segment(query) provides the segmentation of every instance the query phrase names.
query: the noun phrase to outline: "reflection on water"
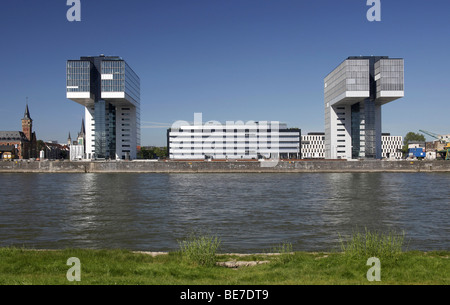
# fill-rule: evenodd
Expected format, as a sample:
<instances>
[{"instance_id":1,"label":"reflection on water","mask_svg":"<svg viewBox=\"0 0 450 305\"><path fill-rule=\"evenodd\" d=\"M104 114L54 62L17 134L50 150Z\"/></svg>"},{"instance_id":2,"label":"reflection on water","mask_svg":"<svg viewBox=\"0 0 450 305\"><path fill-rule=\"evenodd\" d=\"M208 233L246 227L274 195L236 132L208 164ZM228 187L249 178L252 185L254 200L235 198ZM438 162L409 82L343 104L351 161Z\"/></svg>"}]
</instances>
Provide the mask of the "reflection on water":
<instances>
[{"instance_id":1,"label":"reflection on water","mask_svg":"<svg viewBox=\"0 0 450 305\"><path fill-rule=\"evenodd\" d=\"M267 250L283 241L292 243L295 250L312 251L328 251L337 248L339 234L346 235L358 228L366 228L384 231L393 230L406 232L410 249L428 250L449 249L450 242L448 220L450 208L450 174L360 173L322 174L0 174L0 246L10 245L52 249L72 247L77 248L124 248L134 250L165 251L178 249L178 240L185 238L192 231L215 233L221 238L224 251L250 252Z\"/></svg>"}]
</instances>

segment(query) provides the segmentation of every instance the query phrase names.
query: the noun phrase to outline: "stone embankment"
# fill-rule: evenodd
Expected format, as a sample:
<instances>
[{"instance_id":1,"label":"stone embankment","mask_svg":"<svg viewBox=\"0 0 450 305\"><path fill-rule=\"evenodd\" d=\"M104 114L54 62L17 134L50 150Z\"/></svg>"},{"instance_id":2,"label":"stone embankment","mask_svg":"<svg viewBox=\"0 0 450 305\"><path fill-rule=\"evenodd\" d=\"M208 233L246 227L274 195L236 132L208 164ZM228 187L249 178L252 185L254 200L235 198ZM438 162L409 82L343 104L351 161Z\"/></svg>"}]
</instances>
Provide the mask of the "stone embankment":
<instances>
[{"instance_id":1,"label":"stone embankment","mask_svg":"<svg viewBox=\"0 0 450 305\"><path fill-rule=\"evenodd\" d=\"M324 172L328 173L373 172L450 172L450 161L344 161L330 161L326 160L310 161L296 161L261 162L255 161L215 161L211 162L179 161L161 161L157 162L147 161L104 161L88 162L80 161L76 162L62 161L0 161L0 173L317 173Z\"/></svg>"}]
</instances>

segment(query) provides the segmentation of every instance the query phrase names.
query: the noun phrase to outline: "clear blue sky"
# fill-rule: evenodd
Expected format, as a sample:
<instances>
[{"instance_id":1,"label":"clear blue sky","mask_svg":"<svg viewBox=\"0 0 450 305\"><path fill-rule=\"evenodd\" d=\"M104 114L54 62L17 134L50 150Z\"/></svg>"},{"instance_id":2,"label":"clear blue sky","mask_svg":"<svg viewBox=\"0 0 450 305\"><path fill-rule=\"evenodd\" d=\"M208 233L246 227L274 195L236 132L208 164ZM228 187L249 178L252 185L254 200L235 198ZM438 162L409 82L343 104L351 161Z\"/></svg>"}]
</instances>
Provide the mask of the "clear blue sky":
<instances>
[{"instance_id":1,"label":"clear blue sky","mask_svg":"<svg viewBox=\"0 0 450 305\"><path fill-rule=\"evenodd\" d=\"M383 131L403 136L409 131L427 130L439 133L449 133L450 61L450 2L446 0L420 1L382 0L382 22L371 22L366 19L368 7L365 0L133 0L82 0L81 22L68 22L66 0L16 0L2 1L0 13L1 53L0 88L0 130L20 130L27 96L38 139L66 141L69 131L74 135L80 130L83 107L65 98L65 64L67 59L103 54L123 57L141 78L142 145L165 145L166 128L145 128L155 126L153 122L170 124L178 120L193 121L194 112L202 112L204 121L271 120L281 121L307 132L324 130L323 78L347 57L357 55L380 55L405 59L406 97L383 107Z\"/></svg>"}]
</instances>

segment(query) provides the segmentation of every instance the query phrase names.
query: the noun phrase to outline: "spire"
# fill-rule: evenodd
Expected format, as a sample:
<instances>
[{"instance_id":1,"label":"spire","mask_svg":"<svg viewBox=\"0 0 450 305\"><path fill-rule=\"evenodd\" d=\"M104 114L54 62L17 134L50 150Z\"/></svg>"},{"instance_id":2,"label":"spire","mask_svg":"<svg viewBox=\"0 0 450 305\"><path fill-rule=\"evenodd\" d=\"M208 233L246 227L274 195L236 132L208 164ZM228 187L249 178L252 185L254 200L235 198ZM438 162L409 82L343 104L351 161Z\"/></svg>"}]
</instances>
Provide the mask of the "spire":
<instances>
[{"instance_id":1,"label":"spire","mask_svg":"<svg viewBox=\"0 0 450 305\"><path fill-rule=\"evenodd\" d=\"M82 119L81 134L85 135L85 127L84 118Z\"/></svg>"},{"instance_id":2,"label":"spire","mask_svg":"<svg viewBox=\"0 0 450 305\"><path fill-rule=\"evenodd\" d=\"M68 139L71 140L71 135L69 131Z\"/></svg>"},{"instance_id":3,"label":"spire","mask_svg":"<svg viewBox=\"0 0 450 305\"><path fill-rule=\"evenodd\" d=\"M24 115L24 118L23 119L31 120L29 109L28 104L28 96L27 98L26 107Z\"/></svg>"}]
</instances>

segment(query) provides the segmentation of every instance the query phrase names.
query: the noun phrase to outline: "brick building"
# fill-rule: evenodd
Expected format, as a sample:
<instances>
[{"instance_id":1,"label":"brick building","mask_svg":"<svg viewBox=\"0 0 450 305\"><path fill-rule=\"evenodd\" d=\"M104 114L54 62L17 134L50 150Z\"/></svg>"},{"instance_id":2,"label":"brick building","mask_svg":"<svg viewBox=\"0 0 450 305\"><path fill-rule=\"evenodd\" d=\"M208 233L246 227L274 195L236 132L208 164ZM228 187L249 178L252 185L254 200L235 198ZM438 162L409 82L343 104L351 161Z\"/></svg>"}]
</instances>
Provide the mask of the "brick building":
<instances>
[{"instance_id":1,"label":"brick building","mask_svg":"<svg viewBox=\"0 0 450 305\"><path fill-rule=\"evenodd\" d=\"M0 159L24 159L37 158L37 142L36 135L32 128L33 126L33 121L31 118L28 106L27 104L24 115L22 119L22 131L0 131Z\"/></svg>"}]
</instances>

